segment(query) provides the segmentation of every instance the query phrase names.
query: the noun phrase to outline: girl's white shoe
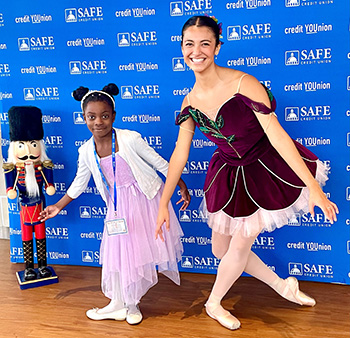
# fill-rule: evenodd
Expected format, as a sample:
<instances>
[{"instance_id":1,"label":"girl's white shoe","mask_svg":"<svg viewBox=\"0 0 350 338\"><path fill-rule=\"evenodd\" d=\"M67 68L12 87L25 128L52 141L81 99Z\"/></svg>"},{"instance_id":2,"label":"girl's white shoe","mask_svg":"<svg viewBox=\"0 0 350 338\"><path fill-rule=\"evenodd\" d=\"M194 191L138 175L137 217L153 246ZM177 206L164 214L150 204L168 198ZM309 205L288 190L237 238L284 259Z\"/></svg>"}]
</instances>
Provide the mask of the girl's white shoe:
<instances>
[{"instance_id":1,"label":"girl's white shoe","mask_svg":"<svg viewBox=\"0 0 350 338\"><path fill-rule=\"evenodd\" d=\"M105 313L97 312L101 309L97 308L94 308L87 311L86 312L86 316L89 318L93 320L99 320L110 319L114 320L121 321L125 320L127 317L127 309L123 308L119 310L114 311Z\"/></svg>"},{"instance_id":2,"label":"girl's white shoe","mask_svg":"<svg viewBox=\"0 0 350 338\"><path fill-rule=\"evenodd\" d=\"M136 325L140 323L142 321L143 317L141 312L138 306L136 305L130 305L132 306L128 306L128 312L127 310L126 320L128 324L132 325Z\"/></svg>"}]
</instances>

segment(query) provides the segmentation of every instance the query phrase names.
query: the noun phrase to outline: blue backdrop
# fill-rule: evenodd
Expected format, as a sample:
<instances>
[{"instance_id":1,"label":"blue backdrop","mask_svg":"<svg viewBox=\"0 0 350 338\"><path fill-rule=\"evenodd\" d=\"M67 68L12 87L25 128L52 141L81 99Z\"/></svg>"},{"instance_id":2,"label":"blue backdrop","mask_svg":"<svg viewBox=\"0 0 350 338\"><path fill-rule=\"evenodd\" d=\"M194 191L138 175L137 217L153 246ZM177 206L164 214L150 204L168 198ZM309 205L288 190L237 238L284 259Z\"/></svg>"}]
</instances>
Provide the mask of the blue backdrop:
<instances>
[{"instance_id":1,"label":"blue backdrop","mask_svg":"<svg viewBox=\"0 0 350 338\"><path fill-rule=\"evenodd\" d=\"M71 92L80 85L99 90L108 82L115 82L122 90L116 101L117 109L116 127L138 130L148 143L168 160L175 144L178 129L173 123L184 97L191 89L195 78L183 61L180 45L182 24L192 15L204 14L215 15L223 24L223 46L217 60L218 65L230 67L252 74L272 90L277 100L277 114L281 123L291 136L314 152L329 165L331 175L324 192L341 208L337 224L330 224L318 209L314 218L307 214L298 214L283 228L272 233L262 233L252 247L271 269L276 270L281 276L294 275L305 280L344 283L350 284L350 219L349 148L350 144L349 69L350 56L349 43L349 2L328 0L244 0L224 1L206 0L160 1L141 0L127 1L14 1L0 7L0 100L3 155L6 159L9 142L7 109L13 105L35 105L42 109L46 143L49 155L55 164L54 172L57 194L46 199L50 205L64 195L75 174L78 149L91 135L81 118L80 104L72 99ZM48 260L50 264L98 265L99 252L104 216L107 211L91 181L86 192L46 225L48 244ZM187 272L215 273L218 263L211 253L210 232L198 208L203 196L203 184L210 157L216 147L197 131L189 159L183 175L193 197L189 210L178 213L185 234L183 241L185 250L180 269ZM11 262L23 262L18 207L16 201L9 201L11 232ZM173 201L179 199L176 192Z\"/></svg>"}]
</instances>

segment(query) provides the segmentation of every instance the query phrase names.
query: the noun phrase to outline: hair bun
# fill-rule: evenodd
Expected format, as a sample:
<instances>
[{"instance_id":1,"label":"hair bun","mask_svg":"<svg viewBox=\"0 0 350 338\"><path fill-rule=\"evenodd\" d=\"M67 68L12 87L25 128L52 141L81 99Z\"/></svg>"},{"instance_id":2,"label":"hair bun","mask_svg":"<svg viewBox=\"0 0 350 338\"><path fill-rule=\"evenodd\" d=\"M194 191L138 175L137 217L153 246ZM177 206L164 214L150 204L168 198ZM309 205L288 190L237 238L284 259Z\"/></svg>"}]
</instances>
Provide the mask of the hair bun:
<instances>
[{"instance_id":1,"label":"hair bun","mask_svg":"<svg viewBox=\"0 0 350 338\"><path fill-rule=\"evenodd\" d=\"M73 91L72 94L73 98L78 101L81 101L84 96L89 92L89 89L85 87L81 86L80 87Z\"/></svg>"},{"instance_id":2,"label":"hair bun","mask_svg":"<svg viewBox=\"0 0 350 338\"><path fill-rule=\"evenodd\" d=\"M119 89L117 85L113 83L111 83L107 85L101 90L113 96L117 96L119 93Z\"/></svg>"}]
</instances>

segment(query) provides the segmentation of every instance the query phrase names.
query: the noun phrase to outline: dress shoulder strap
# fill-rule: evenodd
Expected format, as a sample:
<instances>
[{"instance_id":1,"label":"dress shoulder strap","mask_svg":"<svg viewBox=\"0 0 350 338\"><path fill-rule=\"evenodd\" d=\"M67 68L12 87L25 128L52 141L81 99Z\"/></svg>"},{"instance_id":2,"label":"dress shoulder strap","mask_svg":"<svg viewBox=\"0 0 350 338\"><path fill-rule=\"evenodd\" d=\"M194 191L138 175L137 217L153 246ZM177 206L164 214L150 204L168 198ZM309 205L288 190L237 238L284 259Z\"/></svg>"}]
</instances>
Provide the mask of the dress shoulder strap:
<instances>
[{"instance_id":1,"label":"dress shoulder strap","mask_svg":"<svg viewBox=\"0 0 350 338\"><path fill-rule=\"evenodd\" d=\"M188 105L191 106L190 102L189 93L186 95L187 99Z\"/></svg>"},{"instance_id":2,"label":"dress shoulder strap","mask_svg":"<svg viewBox=\"0 0 350 338\"><path fill-rule=\"evenodd\" d=\"M246 74L244 74L240 77L236 92L237 93L239 93L241 84L243 78L249 74L244 73Z\"/></svg>"}]
</instances>

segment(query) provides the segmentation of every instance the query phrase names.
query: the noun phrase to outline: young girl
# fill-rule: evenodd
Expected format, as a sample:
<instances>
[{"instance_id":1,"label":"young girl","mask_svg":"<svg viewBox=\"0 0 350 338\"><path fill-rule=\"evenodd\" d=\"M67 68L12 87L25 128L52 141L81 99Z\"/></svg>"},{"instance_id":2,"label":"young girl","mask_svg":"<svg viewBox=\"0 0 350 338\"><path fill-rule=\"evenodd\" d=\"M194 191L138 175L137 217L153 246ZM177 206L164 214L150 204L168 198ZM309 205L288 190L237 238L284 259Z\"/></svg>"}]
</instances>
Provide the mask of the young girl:
<instances>
[{"instance_id":1,"label":"young girl","mask_svg":"<svg viewBox=\"0 0 350 338\"><path fill-rule=\"evenodd\" d=\"M156 221L158 206L163 185L161 178L157 174L155 170L167 175L168 163L160 156L141 138L140 134L134 131L112 128L116 113L113 95L117 95L119 91L115 84L110 84L101 91L81 87L73 92L73 97L81 103L84 119L93 136L79 148L79 157L77 174L65 196L54 205L48 206L41 214L42 221L54 217L70 202L84 192L92 175L101 196L108 206L100 252L100 264L102 264L102 292L112 301L102 309L93 308L85 313L90 319L97 320L106 319L125 320L130 324L141 323L142 315L137 305L144 294L158 281L156 268L177 284L180 282L177 263L181 258L183 250L180 238L183 234L171 204L169 205L172 230L166 234L165 243L154 238L154 225ZM181 209L185 209L189 205L190 197L185 183L180 179L178 182L182 198L178 203L184 202Z\"/></svg>"},{"instance_id":2,"label":"young girl","mask_svg":"<svg viewBox=\"0 0 350 338\"><path fill-rule=\"evenodd\" d=\"M214 255L220 259L216 280L205 307L208 315L224 326L232 330L240 327L240 322L220 305L222 299L243 271L266 283L287 300L303 305L312 306L316 303L314 299L299 291L298 282L293 276L283 280L267 267L250 248L262 230L271 231L286 224L289 218L296 212L309 210L314 216L314 206L318 205L331 222L336 221L337 206L326 198L320 187L327 179L325 166L306 148L291 140L279 123L274 113L276 103L271 93L262 86L254 77L236 70L217 66L214 61L220 50L220 27L214 19L204 16L197 16L189 19L182 28L182 50L185 62L194 72L196 79L193 89L184 100L177 122L180 127L177 143L170 161L169 170L161 200L157 224L156 235L163 235L162 226L164 222L169 230L168 203L188 158L193 134L196 126L211 140L217 144L218 148L214 153L210 162L204 187L206 207L208 212L208 223L212 230L212 250Z\"/></svg>"}]
</instances>

